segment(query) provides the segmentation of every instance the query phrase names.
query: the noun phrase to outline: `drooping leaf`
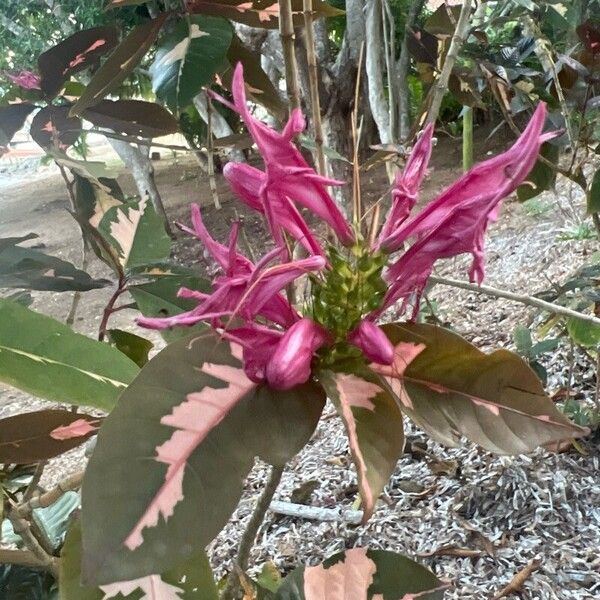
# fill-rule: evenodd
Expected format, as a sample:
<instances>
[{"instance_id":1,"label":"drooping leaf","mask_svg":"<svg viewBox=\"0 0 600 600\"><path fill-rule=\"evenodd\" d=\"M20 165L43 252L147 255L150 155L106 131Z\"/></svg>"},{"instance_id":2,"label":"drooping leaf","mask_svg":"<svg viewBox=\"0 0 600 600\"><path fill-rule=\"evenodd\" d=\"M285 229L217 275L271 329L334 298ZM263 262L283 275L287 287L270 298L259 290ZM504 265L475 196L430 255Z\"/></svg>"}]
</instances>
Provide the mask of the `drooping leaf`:
<instances>
[{"instance_id":1,"label":"drooping leaf","mask_svg":"<svg viewBox=\"0 0 600 600\"><path fill-rule=\"evenodd\" d=\"M87 273L77 268L72 264L55 257L47 255L35 249L25 248L17 245L25 241L37 238L36 234L30 234L19 238L0 238L0 287L7 288L18 288L45 291L86 291L103 287L109 282L105 280L95 280Z\"/></svg>"},{"instance_id":2,"label":"drooping leaf","mask_svg":"<svg viewBox=\"0 0 600 600\"><path fill-rule=\"evenodd\" d=\"M556 181L557 171L547 164L538 160L529 174L525 182L517 188L517 193L518 199L522 202L535 197L552 187ZM543 144L540 151L540 155L555 165L558 163L560 148L556 145L548 143Z\"/></svg>"},{"instance_id":3,"label":"drooping leaf","mask_svg":"<svg viewBox=\"0 0 600 600\"><path fill-rule=\"evenodd\" d=\"M355 548L332 556L320 565L313 567L300 567L287 576L275 595L273 600L418 600L443 600L445 585L430 571L416 562L394 552L361 548Z\"/></svg>"},{"instance_id":4,"label":"drooping leaf","mask_svg":"<svg viewBox=\"0 0 600 600\"><path fill-rule=\"evenodd\" d=\"M218 339L213 332L176 341L151 360L123 395L117 407L105 422L86 472L83 487L83 575L89 585L141 577L189 559L196 550L205 546L223 527L237 504L242 491L242 482L257 455L272 464L283 465L308 442L324 406L324 392L312 382L285 392L275 392L267 387L250 382L243 372L238 348ZM124 508L115 515L115 503ZM110 528L102 526L108 519L112 522Z\"/></svg>"},{"instance_id":5,"label":"drooping leaf","mask_svg":"<svg viewBox=\"0 0 600 600\"><path fill-rule=\"evenodd\" d=\"M600 169L597 169L593 177L592 182L588 196L587 209L588 213L596 213L600 212Z\"/></svg>"},{"instance_id":6,"label":"drooping leaf","mask_svg":"<svg viewBox=\"0 0 600 600\"><path fill-rule=\"evenodd\" d=\"M279 8L276 0L252 0L248 2L241 0L197 0L189 3L189 10L194 13L218 16L253 27L275 29L279 28ZM315 18L344 15L344 11L334 7L323 0L312 0L313 14ZM303 0L291 0L293 24L298 27L304 27L303 14Z\"/></svg>"},{"instance_id":7,"label":"drooping leaf","mask_svg":"<svg viewBox=\"0 0 600 600\"><path fill-rule=\"evenodd\" d=\"M568 334L575 343L582 346L596 348L600 345L600 326L573 317L569 317L566 322Z\"/></svg>"},{"instance_id":8,"label":"drooping leaf","mask_svg":"<svg viewBox=\"0 0 600 600\"><path fill-rule=\"evenodd\" d=\"M137 66L156 39L169 13L161 13L158 17L146 23L136 26L129 34L114 50L94 75L76 104L71 108L71 114L81 116L85 110L96 104L123 82Z\"/></svg>"},{"instance_id":9,"label":"drooping leaf","mask_svg":"<svg viewBox=\"0 0 600 600\"><path fill-rule=\"evenodd\" d=\"M74 332L67 326L51 318L35 312L8 300L0 299L0 380L24 391L49 400L109 410L113 407L118 396L138 372L138 367L118 350L106 344L101 343Z\"/></svg>"},{"instance_id":10,"label":"drooping leaf","mask_svg":"<svg viewBox=\"0 0 600 600\"><path fill-rule=\"evenodd\" d=\"M107 241L117 249L121 265L128 269L163 261L169 256L171 243L170 239L164 229L163 223L154 210L147 197L140 200L130 201L108 209L97 228Z\"/></svg>"},{"instance_id":11,"label":"drooping leaf","mask_svg":"<svg viewBox=\"0 0 600 600\"><path fill-rule=\"evenodd\" d=\"M208 558L203 549L198 550L190 559L161 574L151 575L138 581L129 581L106 585L102 589L83 586L80 581L81 550L81 525L78 519L70 527L61 551L59 580L60 584L60 600L104 600L112 597L116 600L126 600L134 593L151 589L139 598L136 594L135 598L141 600L218 600L218 593Z\"/></svg>"},{"instance_id":12,"label":"drooping leaf","mask_svg":"<svg viewBox=\"0 0 600 600\"><path fill-rule=\"evenodd\" d=\"M113 26L101 26L77 32L42 54L38 57L38 67L41 77L41 89L49 99L54 98L62 88L64 83L74 74L95 64L99 61L100 57L108 52L118 44L118 30Z\"/></svg>"},{"instance_id":13,"label":"drooping leaf","mask_svg":"<svg viewBox=\"0 0 600 600\"><path fill-rule=\"evenodd\" d=\"M109 339L112 344L141 368L148 362L149 354L154 345L150 340L129 332L118 329L110 329L108 332Z\"/></svg>"},{"instance_id":14,"label":"drooping leaf","mask_svg":"<svg viewBox=\"0 0 600 600\"><path fill-rule=\"evenodd\" d=\"M159 99L166 103L174 112L178 113L192 102L203 86L209 83L216 72L222 66L232 39L232 28L229 22L225 19L200 15L194 15L179 21L170 35L161 42L150 70L154 91Z\"/></svg>"},{"instance_id":15,"label":"drooping leaf","mask_svg":"<svg viewBox=\"0 0 600 600\"><path fill-rule=\"evenodd\" d=\"M540 446L585 434L585 430L574 425L557 409L552 401L545 393L541 382L527 364L515 354L505 350L498 350L490 354L483 353L458 335L443 328L429 325L408 323L387 325L383 328L393 344L402 345L406 353L412 349L416 357L407 365L401 362L388 368L373 368L385 376L391 388L396 394L404 412L436 439L448 445L456 445L461 434L490 451L502 454L516 454L529 452Z\"/></svg>"},{"instance_id":16,"label":"drooping leaf","mask_svg":"<svg viewBox=\"0 0 600 600\"><path fill-rule=\"evenodd\" d=\"M44 410L20 414L0 420L0 463L23 464L37 462L51 458L78 446L92 435L100 422L99 418L63 410ZM67 426L81 419L93 426L93 430L82 435L65 439L52 435L58 428Z\"/></svg>"},{"instance_id":17,"label":"drooping leaf","mask_svg":"<svg viewBox=\"0 0 600 600\"><path fill-rule=\"evenodd\" d=\"M367 521L373 513L377 500L392 473L404 447L403 416L394 398L386 389L382 389L377 376L367 370L355 371L347 373L325 371L319 372L318 377L328 396L334 404L345 426L354 463L356 467L364 514L363 521Z\"/></svg>"},{"instance_id":18,"label":"drooping leaf","mask_svg":"<svg viewBox=\"0 0 600 600\"><path fill-rule=\"evenodd\" d=\"M23 126L28 116L36 107L35 105L25 102L14 104L10 104L7 106L0 106L0 146L7 146L15 135Z\"/></svg>"},{"instance_id":19,"label":"drooping leaf","mask_svg":"<svg viewBox=\"0 0 600 600\"><path fill-rule=\"evenodd\" d=\"M144 317L169 317L192 309L197 304L193 301L177 297L178 290L182 287L206 292L210 292L210 283L192 273L158 277L153 281L129 287L129 291L136 302L138 308ZM193 329L183 328L174 328L170 330L164 330L160 332L168 343L183 337L187 337L194 331L199 332L205 327L201 325Z\"/></svg>"},{"instance_id":20,"label":"drooping leaf","mask_svg":"<svg viewBox=\"0 0 600 600\"><path fill-rule=\"evenodd\" d=\"M163 107L156 103L137 100L103 100L85 111L81 115L96 126L129 135L151 138L172 134L178 132L178 120Z\"/></svg>"}]
</instances>

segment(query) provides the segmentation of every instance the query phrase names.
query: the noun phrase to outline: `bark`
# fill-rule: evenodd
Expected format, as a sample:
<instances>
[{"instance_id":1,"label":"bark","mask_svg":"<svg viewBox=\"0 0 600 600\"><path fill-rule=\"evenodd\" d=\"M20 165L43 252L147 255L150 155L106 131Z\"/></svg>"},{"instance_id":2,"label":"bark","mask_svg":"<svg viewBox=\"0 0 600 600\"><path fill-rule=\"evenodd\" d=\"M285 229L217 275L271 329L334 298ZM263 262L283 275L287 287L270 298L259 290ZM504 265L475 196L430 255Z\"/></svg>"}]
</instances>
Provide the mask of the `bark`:
<instances>
[{"instance_id":1,"label":"bark","mask_svg":"<svg viewBox=\"0 0 600 600\"><path fill-rule=\"evenodd\" d=\"M425 0L413 0L408 13L405 30L401 47L401 51L397 66L398 107L399 111L398 119L399 125L399 135L402 142L409 137L411 128L410 107L410 95L408 83L408 78L410 63L410 57L408 47L410 36L421 13L425 4Z\"/></svg>"},{"instance_id":2,"label":"bark","mask_svg":"<svg viewBox=\"0 0 600 600\"><path fill-rule=\"evenodd\" d=\"M108 136L107 138L111 146L123 162L133 177L137 187L140 198L149 197L156 212L162 219L167 233L173 238L175 237L173 232L158 189L154 179L154 168L147 154L147 150L143 151L138 147L134 145ZM145 150L148 145L144 145Z\"/></svg>"},{"instance_id":3,"label":"bark","mask_svg":"<svg viewBox=\"0 0 600 600\"><path fill-rule=\"evenodd\" d=\"M382 7L381 0L368 0L366 7L366 19L365 23L366 31L366 58L365 63L368 86L368 94L371 111L377 126L381 143L392 143L392 134L390 128L390 117L389 105L385 95L384 80L384 68L382 58L383 38Z\"/></svg>"},{"instance_id":4,"label":"bark","mask_svg":"<svg viewBox=\"0 0 600 600\"><path fill-rule=\"evenodd\" d=\"M217 138L221 138L229 136L235 133L225 118L218 111L213 110L210 115L211 127L213 135ZM208 124L209 118L207 107L207 93L203 90L196 95L193 99L193 104L203 121ZM245 162L244 154L241 150L235 149L230 149L225 151L226 156L231 160L238 162Z\"/></svg>"},{"instance_id":5,"label":"bark","mask_svg":"<svg viewBox=\"0 0 600 600\"><path fill-rule=\"evenodd\" d=\"M470 0L464 0L454 34L452 38L448 52L439 76L433 88L433 94L427 117L427 123L436 123L443 98L447 91L449 78L464 42L468 29L470 16L473 2Z\"/></svg>"}]
</instances>

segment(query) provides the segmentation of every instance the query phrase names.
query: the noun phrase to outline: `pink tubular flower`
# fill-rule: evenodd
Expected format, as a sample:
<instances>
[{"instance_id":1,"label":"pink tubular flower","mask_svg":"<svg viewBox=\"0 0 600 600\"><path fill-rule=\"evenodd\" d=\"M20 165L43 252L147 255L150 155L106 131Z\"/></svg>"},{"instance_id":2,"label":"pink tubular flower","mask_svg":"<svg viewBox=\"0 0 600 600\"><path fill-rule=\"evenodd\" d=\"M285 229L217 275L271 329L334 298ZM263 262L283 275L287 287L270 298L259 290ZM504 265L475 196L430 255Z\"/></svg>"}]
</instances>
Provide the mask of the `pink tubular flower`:
<instances>
[{"instance_id":1,"label":"pink tubular flower","mask_svg":"<svg viewBox=\"0 0 600 600\"><path fill-rule=\"evenodd\" d=\"M306 382L311 377L311 364L314 353L320 348L331 341L331 336L324 328L310 319L304 318L297 322L283 335L266 367L266 378L271 387L275 389L285 390Z\"/></svg>"},{"instance_id":2,"label":"pink tubular flower","mask_svg":"<svg viewBox=\"0 0 600 600\"><path fill-rule=\"evenodd\" d=\"M282 133L278 133L252 116L247 105L242 66L240 62L235 69L232 88L234 104L218 98L239 113L265 161L265 171L246 167L227 167L224 174L232 184L234 189L247 204L255 207L265 214L277 243L282 244L281 229L286 229L293 235L299 234L298 241L307 246L314 246L314 241L307 237L307 227L303 226L297 231L299 213L292 214L290 201L298 203L318 216L329 225L343 244L350 245L354 240L353 230L327 191L325 186L338 185L343 183L318 175L308 164L292 141L305 127L304 117L299 109L293 111ZM290 223L296 223L295 227L290 228ZM239 179L245 176L249 179Z\"/></svg>"},{"instance_id":3,"label":"pink tubular flower","mask_svg":"<svg viewBox=\"0 0 600 600\"><path fill-rule=\"evenodd\" d=\"M363 319L352 333L348 337L349 342L360 349L369 361L381 364L391 364L394 359L394 347L387 337L379 327L369 320Z\"/></svg>"},{"instance_id":4,"label":"pink tubular flower","mask_svg":"<svg viewBox=\"0 0 600 600\"><path fill-rule=\"evenodd\" d=\"M36 74L30 71L23 70L15 75L6 72L6 77L15 84L23 89L30 90L34 89L38 90L41 89L41 78Z\"/></svg>"}]
</instances>

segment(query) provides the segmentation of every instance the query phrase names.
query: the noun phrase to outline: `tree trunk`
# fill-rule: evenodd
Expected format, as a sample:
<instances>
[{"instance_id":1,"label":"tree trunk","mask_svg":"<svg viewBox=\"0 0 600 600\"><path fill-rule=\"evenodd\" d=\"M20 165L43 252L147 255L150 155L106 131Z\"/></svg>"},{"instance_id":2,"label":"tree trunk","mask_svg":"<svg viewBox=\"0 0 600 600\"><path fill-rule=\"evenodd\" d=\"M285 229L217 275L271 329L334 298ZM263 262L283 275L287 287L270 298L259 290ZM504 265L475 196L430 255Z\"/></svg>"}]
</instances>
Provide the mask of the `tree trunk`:
<instances>
[{"instance_id":1,"label":"tree trunk","mask_svg":"<svg viewBox=\"0 0 600 600\"><path fill-rule=\"evenodd\" d=\"M133 177L137 187L140 198L149 197L156 212L162 219L166 231L173 240L175 237L168 218L159 192L154 179L154 169L146 149L145 151L129 143L109 137L106 137L111 146L125 165Z\"/></svg>"},{"instance_id":2,"label":"tree trunk","mask_svg":"<svg viewBox=\"0 0 600 600\"><path fill-rule=\"evenodd\" d=\"M365 63L368 87L368 94L371 111L377 127L381 143L391 143L392 135L390 130L389 105L385 95L384 82L384 70L382 58L383 38L382 8L381 0L368 0L366 7L365 36L367 41L366 46L366 59Z\"/></svg>"}]
</instances>

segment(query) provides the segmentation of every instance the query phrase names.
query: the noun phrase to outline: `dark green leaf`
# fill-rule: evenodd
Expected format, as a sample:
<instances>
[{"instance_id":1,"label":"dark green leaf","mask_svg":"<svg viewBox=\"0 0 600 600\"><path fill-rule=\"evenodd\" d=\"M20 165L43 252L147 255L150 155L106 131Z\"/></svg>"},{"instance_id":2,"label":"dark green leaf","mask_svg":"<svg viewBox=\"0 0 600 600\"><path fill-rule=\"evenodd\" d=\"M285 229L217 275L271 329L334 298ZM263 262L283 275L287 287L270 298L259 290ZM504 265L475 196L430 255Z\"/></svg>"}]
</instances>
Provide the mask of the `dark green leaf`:
<instances>
[{"instance_id":1,"label":"dark green leaf","mask_svg":"<svg viewBox=\"0 0 600 600\"><path fill-rule=\"evenodd\" d=\"M147 197L141 200L130 201L108 209L98 225L98 230L104 237L118 252L120 264L127 270L165 260L170 254L171 241L164 228L163 222L154 210Z\"/></svg>"},{"instance_id":2,"label":"dark green leaf","mask_svg":"<svg viewBox=\"0 0 600 600\"><path fill-rule=\"evenodd\" d=\"M150 282L129 287L129 291L136 302L139 310L145 317L169 317L190 310L198 304L190 300L176 297L178 291L182 286L205 292L210 292L210 283L194 274L176 275L171 276L162 276ZM173 341L182 337L187 337L194 331L198 332L205 328L203 324L192 329L181 327L160 331L164 338L169 342Z\"/></svg>"},{"instance_id":3,"label":"dark green leaf","mask_svg":"<svg viewBox=\"0 0 600 600\"><path fill-rule=\"evenodd\" d=\"M588 195L587 209L588 213L596 213L600 212L600 168L595 173L592 182Z\"/></svg>"},{"instance_id":4,"label":"dark green leaf","mask_svg":"<svg viewBox=\"0 0 600 600\"><path fill-rule=\"evenodd\" d=\"M49 459L76 447L93 435L100 422L99 418L63 410L44 410L20 414L0 420L0 463L25 464ZM60 435L53 437L52 432L61 427L69 425L80 420L85 421L94 427L87 433L67 439L60 439Z\"/></svg>"},{"instance_id":5,"label":"dark green leaf","mask_svg":"<svg viewBox=\"0 0 600 600\"><path fill-rule=\"evenodd\" d=\"M8 384L39 397L55 401L110 410L114 405L118 396L138 372L138 367L115 348L73 332L69 327L51 318L32 311L14 302L0 299L0 380Z\"/></svg>"},{"instance_id":6,"label":"dark green leaf","mask_svg":"<svg viewBox=\"0 0 600 600\"><path fill-rule=\"evenodd\" d=\"M396 344L399 360L388 380L396 394L404 412L436 439L449 445L457 445L461 434L490 451L502 454L518 454L532 451L539 446L582 435L587 433L567 420L546 394L541 383L529 366L515 354L501 349L487 355L456 334L437 326L405 323L383 326L391 342Z\"/></svg>"},{"instance_id":7,"label":"dark green leaf","mask_svg":"<svg viewBox=\"0 0 600 600\"><path fill-rule=\"evenodd\" d=\"M238 502L243 488L243 481L257 455L272 464L282 466L304 446L314 431L325 402L323 390L311 382L282 393L248 381L237 357L241 349L221 341L213 332L176 341L151 360L121 397L119 404L106 420L99 434L97 446L86 471L83 487L83 574L87 583L96 585L118 580L128 580L167 569L191 556L211 541L226 523Z\"/></svg>"},{"instance_id":8,"label":"dark green leaf","mask_svg":"<svg viewBox=\"0 0 600 600\"><path fill-rule=\"evenodd\" d=\"M210 564L204 550L200 549L187 561L169 570L154 576L153 600L162 600L161 593L165 594L169 592L182 600L218 600L219 597ZM124 594L115 591L120 584L109 586L102 591L97 588L85 587L80 583L81 547L81 528L80 521L76 520L71 526L67 534L64 545L61 551L60 570L60 600L103 600L110 590L111 597L115 600L125 600L131 598L131 593ZM177 589L158 588L162 585L171 586ZM124 582L124 589L129 590L131 586ZM135 593L135 586L131 592ZM145 598L152 598L149 594Z\"/></svg>"},{"instance_id":9,"label":"dark green leaf","mask_svg":"<svg viewBox=\"0 0 600 600\"><path fill-rule=\"evenodd\" d=\"M320 371L318 377L328 396L334 404L345 426L354 463L356 467L364 514L363 522L368 520L373 512L378 498L392 473L404 447L403 416L395 399L387 390L382 388L379 378L373 373L365 369L364 371L356 370L349 373L338 373L331 371Z\"/></svg>"},{"instance_id":10,"label":"dark green leaf","mask_svg":"<svg viewBox=\"0 0 600 600\"><path fill-rule=\"evenodd\" d=\"M523 202L530 199L551 188L556 181L557 171L545 163L538 160L529 174L526 181L517 188L517 194L519 201ZM556 145L546 142L541 146L540 154L554 165L558 163L560 148Z\"/></svg>"},{"instance_id":11,"label":"dark green leaf","mask_svg":"<svg viewBox=\"0 0 600 600\"><path fill-rule=\"evenodd\" d=\"M447 587L430 571L416 562L394 552L361 548L355 548L332 556L321 565L313 567L299 567L287 577L275 595L275 600L343 600L349 597L346 592L351 590L355 598L395 600L404 600L411 598L422 600L442 600Z\"/></svg>"},{"instance_id":12,"label":"dark green leaf","mask_svg":"<svg viewBox=\"0 0 600 600\"><path fill-rule=\"evenodd\" d=\"M137 66L156 39L169 13L162 13L155 19L141 25L136 26L129 34L115 49L94 75L76 104L71 108L71 115L82 115L85 110L95 105L126 79Z\"/></svg>"},{"instance_id":13,"label":"dark green leaf","mask_svg":"<svg viewBox=\"0 0 600 600\"><path fill-rule=\"evenodd\" d=\"M221 18L196 15L179 21L171 34L162 41L156 53L155 59L150 71L152 77L153 89L159 99L166 103L174 112L178 113L191 103L202 87L210 83L214 75L221 66L225 58L232 39L232 28L228 21Z\"/></svg>"},{"instance_id":14,"label":"dark green leaf","mask_svg":"<svg viewBox=\"0 0 600 600\"><path fill-rule=\"evenodd\" d=\"M118 30L113 26L103 26L77 32L39 56L38 61L38 66L41 77L41 88L48 98L54 98L61 89L63 85L72 75L97 63L102 55L108 52L118 44Z\"/></svg>"},{"instance_id":15,"label":"dark green leaf","mask_svg":"<svg viewBox=\"0 0 600 600\"><path fill-rule=\"evenodd\" d=\"M529 357L531 355L533 344L530 331L527 327L518 325L513 332L513 337L517 351L520 354L525 357Z\"/></svg>"},{"instance_id":16,"label":"dark green leaf","mask_svg":"<svg viewBox=\"0 0 600 600\"><path fill-rule=\"evenodd\" d=\"M149 340L129 332L117 329L110 329L108 332L110 342L120 351L127 356L141 368L148 362L149 357L149 353L153 347L153 343Z\"/></svg>"},{"instance_id":17,"label":"dark green leaf","mask_svg":"<svg viewBox=\"0 0 600 600\"><path fill-rule=\"evenodd\" d=\"M23 102L16 104L11 104L7 106L0 106L0 146L7 146L15 135L23 126L30 113L37 107L29 103Z\"/></svg>"},{"instance_id":18,"label":"dark green leaf","mask_svg":"<svg viewBox=\"0 0 600 600\"><path fill-rule=\"evenodd\" d=\"M21 242L36 238L35 233L19 238L0 238L0 287L9 288L19 288L46 291L85 291L104 287L109 281L92 279L89 274L78 269L72 264L55 257L49 256L37 250L18 246Z\"/></svg>"},{"instance_id":19,"label":"dark green leaf","mask_svg":"<svg viewBox=\"0 0 600 600\"><path fill-rule=\"evenodd\" d=\"M163 107L155 103L137 100L103 100L97 104L83 112L83 117L98 127L109 129L128 135L152 138L171 134L178 132L178 121Z\"/></svg>"}]
</instances>

